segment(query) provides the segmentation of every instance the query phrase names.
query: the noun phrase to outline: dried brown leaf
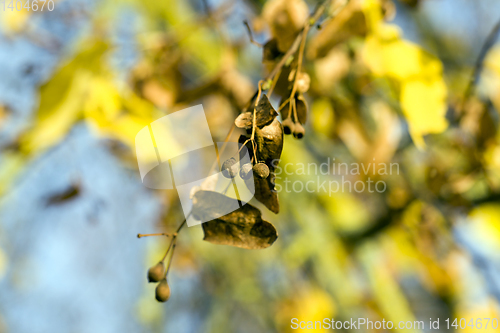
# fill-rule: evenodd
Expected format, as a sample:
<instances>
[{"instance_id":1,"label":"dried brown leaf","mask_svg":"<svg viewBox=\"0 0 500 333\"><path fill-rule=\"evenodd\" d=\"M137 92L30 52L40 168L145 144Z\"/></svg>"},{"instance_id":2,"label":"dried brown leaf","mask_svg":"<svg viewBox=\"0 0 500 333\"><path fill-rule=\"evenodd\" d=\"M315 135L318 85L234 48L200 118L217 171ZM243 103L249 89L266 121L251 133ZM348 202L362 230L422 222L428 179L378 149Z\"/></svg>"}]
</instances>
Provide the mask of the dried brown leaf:
<instances>
[{"instance_id":1,"label":"dried brown leaf","mask_svg":"<svg viewBox=\"0 0 500 333\"><path fill-rule=\"evenodd\" d=\"M270 103L265 93L260 100L256 108L256 121L257 127L261 127L268 124L276 118L278 114ZM248 129L252 127L253 121L253 111L248 111L241 114L237 117L235 121L235 125L240 128Z\"/></svg>"},{"instance_id":2,"label":"dried brown leaf","mask_svg":"<svg viewBox=\"0 0 500 333\"><path fill-rule=\"evenodd\" d=\"M261 128L256 129L257 156L256 161L259 162L263 162L269 167L270 175L265 179L260 179L257 177L253 177L253 183L251 185L252 179L246 180L245 182L250 189L253 185L255 190L255 198L261 202L270 210L275 213L279 213L279 204L277 191L276 191L274 182L275 176L274 171L280 158L283 146L283 130L281 124L276 117L273 122L270 124ZM247 148L252 158L253 156L253 151L252 144L248 141ZM242 135L239 139L240 144L248 140L248 137Z\"/></svg>"},{"instance_id":3,"label":"dried brown leaf","mask_svg":"<svg viewBox=\"0 0 500 333\"><path fill-rule=\"evenodd\" d=\"M283 53L279 51L277 44L277 40L273 38L264 44L263 49L263 62L272 62L274 63L277 58L283 55Z\"/></svg>"},{"instance_id":4,"label":"dried brown leaf","mask_svg":"<svg viewBox=\"0 0 500 333\"><path fill-rule=\"evenodd\" d=\"M192 214L194 218L198 220L207 221L218 218L223 215L224 215L229 211L235 210L241 207L243 203L217 192L211 191L199 190L194 194L192 199L193 203Z\"/></svg>"},{"instance_id":5,"label":"dried brown leaf","mask_svg":"<svg viewBox=\"0 0 500 333\"><path fill-rule=\"evenodd\" d=\"M275 227L270 223L262 219L260 210L254 207L249 204L245 204L216 192L206 191L200 191L195 194L193 201L193 214L204 216L216 216L221 210L220 205L226 207L242 204L243 206L223 216L215 218L202 224L204 232L204 240L219 245L228 245L248 249L263 249L272 245L278 237Z\"/></svg>"},{"instance_id":6,"label":"dried brown leaf","mask_svg":"<svg viewBox=\"0 0 500 333\"><path fill-rule=\"evenodd\" d=\"M303 95L302 94L298 94L295 101L296 105L297 119L301 124L305 124L306 120L307 120L308 106L306 101Z\"/></svg>"},{"instance_id":7,"label":"dried brown leaf","mask_svg":"<svg viewBox=\"0 0 500 333\"><path fill-rule=\"evenodd\" d=\"M258 162L263 162L267 164L271 164L273 160L279 160L280 158L283 146L283 132L281 124L276 117L272 123L261 128L256 129L257 154Z\"/></svg>"}]
</instances>

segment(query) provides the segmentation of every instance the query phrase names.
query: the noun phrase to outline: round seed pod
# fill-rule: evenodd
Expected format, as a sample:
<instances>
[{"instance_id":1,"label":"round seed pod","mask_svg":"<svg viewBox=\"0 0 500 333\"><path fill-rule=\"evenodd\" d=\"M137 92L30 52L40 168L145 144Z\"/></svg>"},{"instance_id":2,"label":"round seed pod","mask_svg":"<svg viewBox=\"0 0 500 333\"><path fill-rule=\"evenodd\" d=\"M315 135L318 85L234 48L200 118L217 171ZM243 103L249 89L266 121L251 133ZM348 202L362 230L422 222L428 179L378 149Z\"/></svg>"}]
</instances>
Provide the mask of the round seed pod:
<instances>
[{"instance_id":1,"label":"round seed pod","mask_svg":"<svg viewBox=\"0 0 500 333\"><path fill-rule=\"evenodd\" d=\"M300 123L296 123L295 126L293 134L295 138L300 139L302 139L303 138L305 134L305 130L303 126Z\"/></svg>"},{"instance_id":2,"label":"round seed pod","mask_svg":"<svg viewBox=\"0 0 500 333\"><path fill-rule=\"evenodd\" d=\"M301 93L304 93L308 91L310 86L310 78L308 74L304 72L300 72L299 74L298 72L297 83L297 91Z\"/></svg>"},{"instance_id":3,"label":"round seed pod","mask_svg":"<svg viewBox=\"0 0 500 333\"><path fill-rule=\"evenodd\" d=\"M253 172L258 178L265 179L269 176L270 170L269 172L269 167L264 163L256 163L253 167Z\"/></svg>"},{"instance_id":4,"label":"round seed pod","mask_svg":"<svg viewBox=\"0 0 500 333\"><path fill-rule=\"evenodd\" d=\"M223 164L221 170L224 177L229 178L234 178L238 173L237 163L235 158L231 158L223 162Z\"/></svg>"},{"instance_id":5,"label":"round seed pod","mask_svg":"<svg viewBox=\"0 0 500 333\"><path fill-rule=\"evenodd\" d=\"M288 119L284 119L282 122L284 134L289 135L293 133L295 125L291 118L286 118Z\"/></svg>"},{"instance_id":6,"label":"round seed pod","mask_svg":"<svg viewBox=\"0 0 500 333\"><path fill-rule=\"evenodd\" d=\"M243 165L240 170L240 176L243 180L247 180L251 178L252 176L252 165L251 163L247 163Z\"/></svg>"},{"instance_id":7,"label":"round seed pod","mask_svg":"<svg viewBox=\"0 0 500 333\"><path fill-rule=\"evenodd\" d=\"M164 278L165 276L165 267L163 262L159 262L159 263L149 268L147 278L148 278L148 282L158 282Z\"/></svg>"},{"instance_id":8,"label":"round seed pod","mask_svg":"<svg viewBox=\"0 0 500 333\"><path fill-rule=\"evenodd\" d=\"M156 288L155 293L155 297L158 302L166 302L170 297L171 291L166 279L162 279Z\"/></svg>"}]
</instances>

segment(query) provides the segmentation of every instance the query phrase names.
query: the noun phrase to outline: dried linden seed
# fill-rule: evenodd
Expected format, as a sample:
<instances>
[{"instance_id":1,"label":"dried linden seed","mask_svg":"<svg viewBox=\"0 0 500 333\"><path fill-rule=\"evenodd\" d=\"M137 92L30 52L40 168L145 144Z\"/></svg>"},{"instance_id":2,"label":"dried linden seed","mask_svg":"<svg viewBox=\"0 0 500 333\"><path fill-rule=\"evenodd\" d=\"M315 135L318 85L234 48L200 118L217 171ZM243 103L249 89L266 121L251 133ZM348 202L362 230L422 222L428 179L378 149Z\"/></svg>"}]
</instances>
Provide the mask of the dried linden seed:
<instances>
[{"instance_id":1,"label":"dried linden seed","mask_svg":"<svg viewBox=\"0 0 500 333\"><path fill-rule=\"evenodd\" d=\"M159 263L149 269L148 272L147 279L148 277L148 282L158 282L164 278L165 274L165 268L163 262L159 262Z\"/></svg>"},{"instance_id":2,"label":"dried linden seed","mask_svg":"<svg viewBox=\"0 0 500 333\"><path fill-rule=\"evenodd\" d=\"M269 172L269 167L264 163L258 163L253 166L253 172L258 178L265 179L269 176L270 170Z\"/></svg>"},{"instance_id":3,"label":"dried linden seed","mask_svg":"<svg viewBox=\"0 0 500 333\"><path fill-rule=\"evenodd\" d=\"M282 124L283 126L283 130L286 135L292 134L294 130L295 125L291 118L286 118L288 119L283 120Z\"/></svg>"},{"instance_id":4,"label":"dried linden seed","mask_svg":"<svg viewBox=\"0 0 500 333\"><path fill-rule=\"evenodd\" d=\"M303 93L307 92L309 90L310 82L310 78L308 74L304 72L302 72L298 74L297 81L297 90L298 92Z\"/></svg>"},{"instance_id":5,"label":"dried linden seed","mask_svg":"<svg viewBox=\"0 0 500 333\"><path fill-rule=\"evenodd\" d=\"M170 297L171 291L166 279L162 279L156 288L155 293L155 297L158 302L166 302Z\"/></svg>"},{"instance_id":6,"label":"dried linden seed","mask_svg":"<svg viewBox=\"0 0 500 333\"><path fill-rule=\"evenodd\" d=\"M240 176L243 180L247 180L251 178L252 176L252 165L251 163L247 163L243 165L240 170Z\"/></svg>"},{"instance_id":7,"label":"dried linden seed","mask_svg":"<svg viewBox=\"0 0 500 333\"><path fill-rule=\"evenodd\" d=\"M304 137L305 131L304 127L299 123L296 123L295 126L293 134L295 138L300 139Z\"/></svg>"},{"instance_id":8,"label":"dried linden seed","mask_svg":"<svg viewBox=\"0 0 500 333\"><path fill-rule=\"evenodd\" d=\"M224 177L229 178L234 178L238 173L237 163L235 158L231 158L223 162L222 168L222 173Z\"/></svg>"}]
</instances>

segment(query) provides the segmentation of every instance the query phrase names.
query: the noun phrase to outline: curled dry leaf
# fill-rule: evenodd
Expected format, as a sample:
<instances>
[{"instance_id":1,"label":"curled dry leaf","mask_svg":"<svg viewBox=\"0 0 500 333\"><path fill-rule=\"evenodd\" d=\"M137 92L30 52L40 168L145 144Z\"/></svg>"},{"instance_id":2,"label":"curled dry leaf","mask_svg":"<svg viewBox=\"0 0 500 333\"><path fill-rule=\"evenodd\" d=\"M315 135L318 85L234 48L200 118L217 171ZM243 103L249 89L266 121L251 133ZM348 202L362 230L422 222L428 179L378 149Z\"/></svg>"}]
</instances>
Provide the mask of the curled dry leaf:
<instances>
[{"instance_id":1,"label":"curled dry leaf","mask_svg":"<svg viewBox=\"0 0 500 333\"><path fill-rule=\"evenodd\" d=\"M283 133L281 124L276 117L272 123L261 128L256 128L256 137L255 135L257 146L257 161L262 161L267 164L272 164L273 160L279 160L280 158L283 146Z\"/></svg>"},{"instance_id":2,"label":"curled dry leaf","mask_svg":"<svg viewBox=\"0 0 500 333\"><path fill-rule=\"evenodd\" d=\"M193 203L192 214L195 219L205 221L209 221L220 217L231 211L241 208L244 203L217 192L200 190L194 194L193 199L192 197Z\"/></svg>"},{"instance_id":3,"label":"curled dry leaf","mask_svg":"<svg viewBox=\"0 0 500 333\"><path fill-rule=\"evenodd\" d=\"M264 44L263 49L262 62L264 66L266 75L270 73L275 67L277 63L284 54L278 50L277 43L276 39L273 38Z\"/></svg>"},{"instance_id":4,"label":"curled dry leaf","mask_svg":"<svg viewBox=\"0 0 500 333\"><path fill-rule=\"evenodd\" d=\"M268 124L276 118L278 114L274 109L268 99L265 93L260 100L256 108L256 121L257 127L261 127ZM252 127L253 121L253 111L248 111L241 114L237 117L235 121L235 125L240 128L248 129Z\"/></svg>"},{"instance_id":5,"label":"curled dry leaf","mask_svg":"<svg viewBox=\"0 0 500 333\"><path fill-rule=\"evenodd\" d=\"M257 162L264 162L269 168L269 176L265 179L261 179L257 177L253 177L255 193L255 198L264 204L270 210L275 213L279 213L279 206L278 197L274 182L275 176L274 171L280 158L283 146L283 129L281 124L276 117L272 123L261 128L257 128L255 135L257 149L257 156L253 159ZM251 157L254 157L254 154L251 142L247 142L247 147ZM240 144L250 139L246 136L242 135L239 139ZM244 181L250 189L252 179Z\"/></svg>"},{"instance_id":6,"label":"curled dry leaf","mask_svg":"<svg viewBox=\"0 0 500 333\"><path fill-rule=\"evenodd\" d=\"M270 62L274 65L274 63L277 59L279 57L283 55L283 53L279 51L277 44L277 41L274 37L264 44L263 49L263 63Z\"/></svg>"},{"instance_id":7,"label":"curled dry leaf","mask_svg":"<svg viewBox=\"0 0 500 333\"><path fill-rule=\"evenodd\" d=\"M276 229L272 224L262 219L260 210L250 205L228 197L220 193L208 191L200 191L195 194L193 201L193 214L206 217L215 217L209 221L202 224L204 232L204 240L219 245L228 245L248 249L263 249L269 247L274 243L278 236ZM241 205L241 207L223 216L217 216L225 208Z\"/></svg>"},{"instance_id":8,"label":"curled dry leaf","mask_svg":"<svg viewBox=\"0 0 500 333\"><path fill-rule=\"evenodd\" d=\"M302 94L298 94L296 98L296 107L298 122L304 125L307 119L308 108L307 103L303 95Z\"/></svg>"}]
</instances>

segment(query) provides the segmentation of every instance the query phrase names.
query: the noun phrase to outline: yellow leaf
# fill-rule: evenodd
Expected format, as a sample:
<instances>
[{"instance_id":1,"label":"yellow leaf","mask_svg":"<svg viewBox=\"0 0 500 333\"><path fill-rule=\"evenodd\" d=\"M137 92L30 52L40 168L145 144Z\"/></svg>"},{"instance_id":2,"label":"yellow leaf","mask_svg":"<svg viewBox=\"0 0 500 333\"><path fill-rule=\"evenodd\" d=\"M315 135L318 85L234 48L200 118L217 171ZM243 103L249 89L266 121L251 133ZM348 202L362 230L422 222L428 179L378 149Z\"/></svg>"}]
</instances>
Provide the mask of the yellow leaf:
<instances>
[{"instance_id":1,"label":"yellow leaf","mask_svg":"<svg viewBox=\"0 0 500 333\"><path fill-rule=\"evenodd\" d=\"M420 79L416 79L403 82L401 90L401 106L409 124L410 133L417 147L421 148L425 146L423 136L430 133L439 133L445 130L448 125L445 116L447 108L446 100L447 92L446 86L442 78L438 77L432 81Z\"/></svg>"},{"instance_id":2,"label":"yellow leaf","mask_svg":"<svg viewBox=\"0 0 500 333\"><path fill-rule=\"evenodd\" d=\"M117 89L110 80L100 77L94 77L89 85L91 87L88 92L86 100L83 107L85 119L94 129L101 133L110 127L122 111L121 97Z\"/></svg>"},{"instance_id":3,"label":"yellow leaf","mask_svg":"<svg viewBox=\"0 0 500 333\"><path fill-rule=\"evenodd\" d=\"M481 304L475 304L475 307L460 306L454 317L450 319L450 327L454 320L457 317L457 332L464 333L477 333L479 330L482 333L492 333L497 332L499 313L496 302L488 301ZM455 328L454 326L449 328ZM470 326L474 325L474 327Z\"/></svg>"},{"instance_id":4,"label":"yellow leaf","mask_svg":"<svg viewBox=\"0 0 500 333\"><path fill-rule=\"evenodd\" d=\"M114 120L112 124L109 127L109 132L114 136L123 142L133 148L135 143L135 138L137 134L141 129L149 124L145 119L130 115L122 115ZM174 140L173 137L169 139ZM156 160L156 155L154 157Z\"/></svg>"},{"instance_id":5,"label":"yellow leaf","mask_svg":"<svg viewBox=\"0 0 500 333\"><path fill-rule=\"evenodd\" d=\"M15 9L11 11L8 7L4 12L3 7L0 13L0 22L1 30L7 34L17 33L23 30L26 25L26 23L30 16L30 12L24 8L19 11ZM9 2L5 0L5 6L7 7L9 4ZM14 1L13 6L15 7L18 2Z\"/></svg>"},{"instance_id":6,"label":"yellow leaf","mask_svg":"<svg viewBox=\"0 0 500 333\"><path fill-rule=\"evenodd\" d=\"M494 172L500 172L500 145L491 145L485 150L484 155L484 159L486 163L485 163L488 170Z\"/></svg>"},{"instance_id":7,"label":"yellow leaf","mask_svg":"<svg viewBox=\"0 0 500 333\"><path fill-rule=\"evenodd\" d=\"M116 88L111 82L100 77L94 78L91 83L91 88L87 97L85 107L86 115L98 118L98 114L107 119L111 119L117 117L120 112L121 105L120 100L120 96Z\"/></svg>"},{"instance_id":8,"label":"yellow leaf","mask_svg":"<svg viewBox=\"0 0 500 333\"><path fill-rule=\"evenodd\" d=\"M377 36L372 36L366 39L365 47L362 54L364 61L372 72L378 76L386 76L398 80L410 79L415 76L422 77L431 78L441 74L442 70L442 64L438 59L421 49L416 45L410 42L402 40L392 40L389 42L382 40Z\"/></svg>"},{"instance_id":9,"label":"yellow leaf","mask_svg":"<svg viewBox=\"0 0 500 333\"><path fill-rule=\"evenodd\" d=\"M312 125L315 133L320 133L326 136L330 136L333 132L334 126L334 114L332 106L328 99L318 99L313 102L311 110L312 118Z\"/></svg>"},{"instance_id":10,"label":"yellow leaf","mask_svg":"<svg viewBox=\"0 0 500 333\"><path fill-rule=\"evenodd\" d=\"M383 22L383 17L379 0L366 0L362 2L362 8L366 18L368 28L372 31L375 31L379 27L381 22Z\"/></svg>"},{"instance_id":11,"label":"yellow leaf","mask_svg":"<svg viewBox=\"0 0 500 333\"><path fill-rule=\"evenodd\" d=\"M366 0L363 7L371 33L366 39L365 46L362 51L362 58L367 67L372 71L375 76L386 77L399 83L401 107L409 125L410 133L417 147L421 148L425 146L423 136L432 133L439 133L447 129L447 122L445 118L446 110L447 88L442 77L443 66L440 60L413 43L401 39L400 29L394 25L387 24L382 20L380 1L374 0Z\"/></svg>"},{"instance_id":12,"label":"yellow leaf","mask_svg":"<svg viewBox=\"0 0 500 333\"><path fill-rule=\"evenodd\" d=\"M48 114L38 121L37 125L29 132L25 135L21 141L23 151L37 151L48 147L56 143L64 137L81 115L81 105L84 99L84 95L90 81L88 72L83 71L75 72L75 77L72 81L69 89L63 97L60 103Z\"/></svg>"},{"instance_id":13,"label":"yellow leaf","mask_svg":"<svg viewBox=\"0 0 500 333\"><path fill-rule=\"evenodd\" d=\"M336 193L333 195L321 195L320 198L325 203L330 216L332 217L331 222L339 232L346 233L355 233L366 229L370 224L370 220L367 212L362 202L358 200L355 196L349 193Z\"/></svg>"},{"instance_id":14,"label":"yellow leaf","mask_svg":"<svg viewBox=\"0 0 500 333\"><path fill-rule=\"evenodd\" d=\"M281 332L294 332L295 330L291 328L290 321L292 318L296 318L300 321L308 322L312 322L311 326L316 322L321 322L322 325L324 318L333 318L337 311L335 303L329 294L320 289L311 289L313 290L301 291L300 293L296 298L282 302L279 307L276 316L277 322L281 324ZM322 326L320 328L319 323L316 324L316 329L307 329L307 332L323 332L330 331Z\"/></svg>"},{"instance_id":15,"label":"yellow leaf","mask_svg":"<svg viewBox=\"0 0 500 333\"><path fill-rule=\"evenodd\" d=\"M469 217L472 221L472 225L478 233L484 242L488 243L491 247L495 248L500 249L500 204L496 203L492 203L490 204L484 204L474 209L470 212Z\"/></svg>"},{"instance_id":16,"label":"yellow leaf","mask_svg":"<svg viewBox=\"0 0 500 333\"><path fill-rule=\"evenodd\" d=\"M101 41L96 41L82 44L82 50L70 61L58 70L48 83L42 86L40 93L40 105L36 115L36 119L33 128L24 135L21 139L21 147L23 151L28 152L35 151L46 148L56 143L65 136L75 122L80 118L83 104L86 93L90 87L92 75L102 70L102 57L108 48L107 44Z\"/></svg>"}]
</instances>

